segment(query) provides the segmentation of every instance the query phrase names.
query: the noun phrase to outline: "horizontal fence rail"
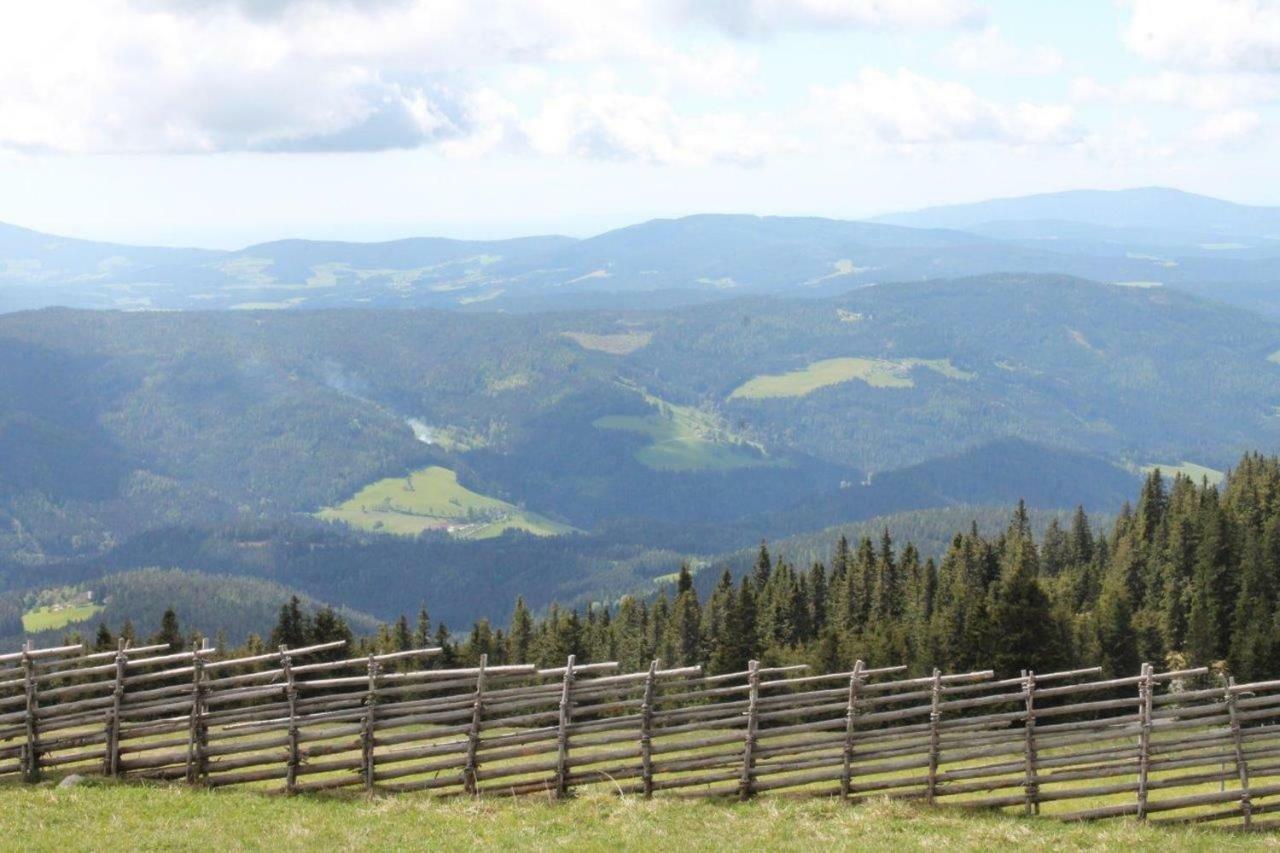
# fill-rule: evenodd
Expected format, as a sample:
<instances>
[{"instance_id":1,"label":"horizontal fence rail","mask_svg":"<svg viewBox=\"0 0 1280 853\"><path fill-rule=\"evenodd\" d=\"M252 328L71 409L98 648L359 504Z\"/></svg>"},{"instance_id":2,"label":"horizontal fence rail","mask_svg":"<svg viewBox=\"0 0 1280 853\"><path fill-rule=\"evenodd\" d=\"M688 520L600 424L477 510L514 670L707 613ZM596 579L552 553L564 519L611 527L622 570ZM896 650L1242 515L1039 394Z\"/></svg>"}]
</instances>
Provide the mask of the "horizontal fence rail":
<instances>
[{"instance_id":1,"label":"horizontal fence rail","mask_svg":"<svg viewBox=\"0 0 1280 853\"><path fill-rule=\"evenodd\" d=\"M622 794L749 798L768 793L840 797L853 802L884 796L967 807L1007 809L1079 821L1118 817L1270 828L1259 816L1280 811L1280 681L1212 686L1205 668L1156 673L1148 664L1136 676L1102 679L1097 667L998 679L989 671L906 677L903 667L871 668L858 661L850 672L813 675L802 666L765 667L753 661L746 672L705 676L700 666L665 668L656 660L644 672L622 673L616 663L575 663L552 669L523 665L429 668L436 647L344 659L341 641L224 660L206 645L176 654L164 645L132 646L122 642L115 651L91 652L77 645L0 654L0 778L36 782L48 774L97 773L116 778L167 779L205 786L247 785L288 794L348 788L367 792L428 791L444 796L567 795L587 788Z\"/></svg>"}]
</instances>

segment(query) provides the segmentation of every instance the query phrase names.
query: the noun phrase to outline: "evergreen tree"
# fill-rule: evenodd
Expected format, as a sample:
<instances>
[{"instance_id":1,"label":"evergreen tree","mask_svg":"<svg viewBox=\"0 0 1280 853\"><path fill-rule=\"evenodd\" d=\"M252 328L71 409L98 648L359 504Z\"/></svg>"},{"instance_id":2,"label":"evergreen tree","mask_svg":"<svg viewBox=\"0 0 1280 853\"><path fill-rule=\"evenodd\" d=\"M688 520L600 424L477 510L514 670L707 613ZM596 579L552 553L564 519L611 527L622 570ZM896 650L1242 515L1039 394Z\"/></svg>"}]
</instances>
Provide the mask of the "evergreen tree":
<instances>
[{"instance_id":1,"label":"evergreen tree","mask_svg":"<svg viewBox=\"0 0 1280 853\"><path fill-rule=\"evenodd\" d=\"M1010 530L1001 580L993 596L991 622L995 642L992 648L991 665L998 675L1013 676L1023 669L1051 671L1060 660L1059 635L1053 628L1053 615L1050 601L1037 579L1038 567L1036 550L1025 524L1025 508Z\"/></svg>"},{"instance_id":2,"label":"evergreen tree","mask_svg":"<svg viewBox=\"0 0 1280 853\"><path fill-rule=\"evenodd\" d=\"M424 602L420 607L417 618L413 639L414 646L418 648L428 648L431 644L430 616Z\"/></svg>"},{"instance_id":3,"label":"evergreen tree","mask_svg":"<svg viewBox=\"0 0 1280 853\"><path fill-rule=\"evenodd\" d=\"M518 664L531 662L533 650L534 631L532 615L526 605L523 597L518 595L512 615L508 639L509 657L512 662Z\"/></svg>"},{"instance_id":4,"label":"evergreen tree","mask_svg":"<svg viewBox=\"0 0 1280 853\"><path fill-rule=\"evenodd\" d=\"M290 647L301 647L308 644L311 636L309 620L302 611L300 599L296 596L291 596L290 600L281 607L277 622L271 633L269 641L274 648L284 644Z\"/></svg>"},{"instance_id":5,"label":"evergreen tree","mask_svg":"<svg viewBox=\"0 0 1280 853\"><path fill-rule=\"evenodd\" d=\"M772 571L772 561L766 543L762 540L754 567L753 576L755 584L757 590L763 590L769 579Z\"/></svg>"},{"instance_id":6,"label":"evergreen tree","mask_svg":"<svg viewBox=\"0 0 1280 853\"><path fill-rule=\"evenodd\" d=\"M176 650L182 648L184 644L184 639L178 623L178 619L173 609L169 608L164 611L158 633L154 635L151 642L155 644L168 644L170 648Z\"/></svg>"}]
</instances>

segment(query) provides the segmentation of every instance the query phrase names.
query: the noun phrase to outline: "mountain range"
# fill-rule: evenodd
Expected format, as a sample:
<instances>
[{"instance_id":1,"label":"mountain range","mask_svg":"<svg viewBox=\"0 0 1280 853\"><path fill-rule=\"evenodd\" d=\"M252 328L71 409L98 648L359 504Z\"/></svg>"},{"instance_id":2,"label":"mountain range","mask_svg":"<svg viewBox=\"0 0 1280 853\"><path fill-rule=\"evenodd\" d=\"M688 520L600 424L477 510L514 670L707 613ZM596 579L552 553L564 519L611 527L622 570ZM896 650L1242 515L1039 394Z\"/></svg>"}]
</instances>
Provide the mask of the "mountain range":
<instances>
[{"instance_id":1,"label":"mountain range","mask_svg":"<svg viewBox=\"0 0 1280 853\"><path fill-rule=\"evenodd\" d=\"M552 236L482 243L427 239L371 244L284 241L233 252L112 246L0 227L0 306L0 347L0 620L64 591L112 596L106 613L149 615L185 584L203 590L213 577L239 577L205 629L261 630L272 609L257 599L290 593L348 608L361 625L428 603L438 618L458 627L484 615L502 619L518 593L534 606L606 600L659 588L683 560L704 571L734 566L764 537L811 557L836 530L883 523L933 549L964 515L991 528L1020 497L1044 518L1082 506L1103 517L1118 511L1151 466L1215 478L1245 450L1274 451L1280 435L1280 328L1271 209L1252 209L1162 189L1114 193L1068 193L893 215L880 222L709 215L645 223L584 240Z\"/></svg>"},{"instance_id":2,"label":"mountain range","mask_svg":"<svg viewBox=\"0 0 1280 853\"><path fill-rule=\"evenodd\" d=\"M588 305L601 308L688 304L750 294L826 296L877 283L950 278L1006 272L1069 274L1100 281L1169 286L1275 314L1280 312L1274 285L1280 278L1280 208L1250 207L1167 189L1151 188L1111 192L1077 191L894 214L872 222L709 214L645 222L581 240L549 235L488 242L417 238L377 244L286 240L226 251L140 247L67 239L0 224L0 311L61 306L130 309L285 309L341 307L438 307L469 310L543 310Z\"/></svg>"}]
</instances>

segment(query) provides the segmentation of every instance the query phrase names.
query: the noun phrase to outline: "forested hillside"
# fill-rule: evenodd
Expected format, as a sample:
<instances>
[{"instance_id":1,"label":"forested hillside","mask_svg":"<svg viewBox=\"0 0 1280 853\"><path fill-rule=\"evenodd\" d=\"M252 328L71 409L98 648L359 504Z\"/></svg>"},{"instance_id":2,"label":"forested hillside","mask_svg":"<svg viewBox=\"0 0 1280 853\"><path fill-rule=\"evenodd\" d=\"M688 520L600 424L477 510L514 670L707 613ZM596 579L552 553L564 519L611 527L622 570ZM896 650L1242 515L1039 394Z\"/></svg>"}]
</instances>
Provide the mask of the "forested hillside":
<instances>
[{"instance_id":1,"label":"forested hillside","mask_svg":"<svg viewBox=\"0 0 1280 853\"><path fill-rule=\"evenodd\" d=\"M497 631L484 619L452 654L473 662L482 652L494 660L534 660L549 666L573 653L581 660L617 660L634 670L655 656L674 666L706 661L713 672L740 671L751 658L773 665L805 661L824 671L844 670L855 657L880 665L906 661L913 671L993 669L1006 676L1027 668L1045 671L1098 662L1109 674L1132 674L1144 660L1174 669L1206 664L1248 681L1280 676L1280 627L1274 615L1280 588L1280 459L1252 454L1245 456L1222 488L1153 472L1145 481L1136 504L1126 505L1110 527L1097 528L1082 510L1064 524L1053 518L1037 537L1025 506L1019 505L1003 531L993 536L973 528L957 531L940 561L923 554L913 542L895 542L890 530L852 542L841 536L825 560L797 565L760 547L753 565L738 578L726 570L715 579L682 568L671 589L650 600L628 596L618 606L568 609L553 606L544 619L535 619L520 599L508 627Z\"/></svg>"},{"instance_id":2,"label":"forested hillside","mask_svg":"<svg viewBox=\"0 0 1280 853\"><path fill-rule=\"evenodd\" d=\"M533 662L552 667L572 653L579 661L614 660L634 671L655 657L672 666L706 662L711 672L741 671L751 658L773 665L803 662L827 672L844 669L857 657L876 665L904 662L915 672L993 668L1002 675L1100 664L1108 674L1132 674L1144 660L1175 669L1201 664L1249 681L1280 676L1280 624L1275 617L1280 588L1280 458L1248 453L1221 486L1154 471L1144 480L1135 504L1126 503L1111 523L1100 526L1084 512L1038 518L1020 502L997 533L981 529L976 520L953 533L937 558L891 529L836 539L821 559L798 561L781 546L761 543L749 565L722 563L692 571L686 564L655 594L625 595L619 602L568 608L554 603L538 614L521 594L504 627L485 617L454 631L424 604L366 638L361 648L390 651L433 642L446 649L435 665L475 664L482 654L495 663ZM281 601L271 638L300 644L328 636L333 615L295 600Z\"/></svg>"},{"instance_id":3,"label":"forested hillside","mask_svg":"<svg viewBox=\"0 0 1280 853\"><path fill-rule=\"evenodd\" d=\"M387 618L409 597L432 599L452 623L467 622L537 584L536 603L605 601L652 584L685 559L703 563L751 545L896 513L968 505L1007 505L1022 497L1035 509L1115 512L1150 465L1219 472L1246 449L1276 445L1280 327L1256 316L1164 289L1118 287L1059 277L995 276L866 288L825 299L744 298L701 307L508 315L407 311L132 313L53 310L0 316L0 587L27 590L155 566L255 576Z\"/></svg>"}]
</instances>

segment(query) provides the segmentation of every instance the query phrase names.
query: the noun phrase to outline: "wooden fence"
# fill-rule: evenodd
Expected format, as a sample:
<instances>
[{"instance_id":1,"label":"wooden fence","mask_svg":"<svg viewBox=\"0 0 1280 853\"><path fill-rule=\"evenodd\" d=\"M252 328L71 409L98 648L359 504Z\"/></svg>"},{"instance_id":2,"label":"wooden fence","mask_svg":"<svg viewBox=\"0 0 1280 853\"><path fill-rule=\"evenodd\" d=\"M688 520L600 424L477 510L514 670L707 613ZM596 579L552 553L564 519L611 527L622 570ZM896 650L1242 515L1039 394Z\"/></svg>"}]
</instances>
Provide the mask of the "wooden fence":
<instances>
[{"instance_id":1,"label":"wooden fence","mask_svg":"<svg viewBox=\"0 0 1280 853\"><path fill-rule=\"evenodd\" d=\"M745 672L707 676L697 666L619 673L613 663L568 664L555 670L518 665L449 669L423 668L437 648L330 661L341 642L220 661L208 647L177 653L156 645L89 653L80 645L0 654L0 779L40 780L46 774L97 772L111 777L167 779L208 786L245 784L288 793L344 788L481 796L541 793L559 797L588 787L639 795L752 797L769 791L860 800L884 795L973 807L1013 809L1077 820L1118 816L1267 827L1257 816L1280 811L1280 682L1209 685L1206 669L1156 673L1148 664L1135 676L1100 680L1098 668L997 679L988 671L904 678L902 667L868 668L859 661L851 672L810 675L801 667L751 667Z\"/></svg>"}]
</instances>

